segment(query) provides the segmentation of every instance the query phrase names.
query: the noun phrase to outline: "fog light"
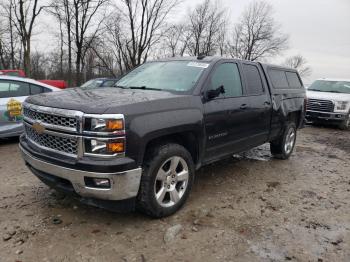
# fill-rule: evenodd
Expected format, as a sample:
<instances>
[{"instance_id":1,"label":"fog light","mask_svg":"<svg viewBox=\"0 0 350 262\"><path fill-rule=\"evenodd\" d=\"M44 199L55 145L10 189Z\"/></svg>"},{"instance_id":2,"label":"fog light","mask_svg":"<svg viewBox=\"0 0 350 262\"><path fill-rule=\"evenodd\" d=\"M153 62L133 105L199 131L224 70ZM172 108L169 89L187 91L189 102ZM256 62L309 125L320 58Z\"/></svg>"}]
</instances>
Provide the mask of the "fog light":
<instances>
[{"instance_id":1,"label":"fog light","mask_svg":"<svg viewBox=\"0 0 350 262\"><path fill-rule=\"evenodd\" d=\"M107 152L112 153L119 153L124 152L124 142L122 141L118 142L107 143Z\"/></svg>"},{"instance_id":2,"label":"fog light","mask_svg":"<svg viewBox=\"0 0 350 262\"><path fill-rule=\"evenodd\" d=\"M106 189L111 188L110 180L106 178L100 178L84 177L85 183L87 187L100 188Z\"/></svg>"}]
</instances>

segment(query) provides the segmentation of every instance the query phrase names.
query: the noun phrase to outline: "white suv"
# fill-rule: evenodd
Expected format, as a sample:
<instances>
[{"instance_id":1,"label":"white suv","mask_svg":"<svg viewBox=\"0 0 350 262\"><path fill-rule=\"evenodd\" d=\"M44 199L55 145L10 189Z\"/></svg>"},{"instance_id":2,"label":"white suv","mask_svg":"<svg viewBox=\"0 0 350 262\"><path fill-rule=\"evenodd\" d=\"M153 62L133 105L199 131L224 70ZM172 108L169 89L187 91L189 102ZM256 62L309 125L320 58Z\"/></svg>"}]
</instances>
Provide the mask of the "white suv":
<instances>
[{"instance_id":1,"label":"white suv","mask_svg":"<svg viewBox=\"0 0 350 262\"><path fill-rule=\"evenodd\" d=\"M316 122L320 122L324 121L330 122L337 123L341 129L348 129L350 124L350 80L340 79L319 79L314 82L307 90L307 95L308 101L307 105L306 118L309 121Z\"/></svg>"}]
</instances>

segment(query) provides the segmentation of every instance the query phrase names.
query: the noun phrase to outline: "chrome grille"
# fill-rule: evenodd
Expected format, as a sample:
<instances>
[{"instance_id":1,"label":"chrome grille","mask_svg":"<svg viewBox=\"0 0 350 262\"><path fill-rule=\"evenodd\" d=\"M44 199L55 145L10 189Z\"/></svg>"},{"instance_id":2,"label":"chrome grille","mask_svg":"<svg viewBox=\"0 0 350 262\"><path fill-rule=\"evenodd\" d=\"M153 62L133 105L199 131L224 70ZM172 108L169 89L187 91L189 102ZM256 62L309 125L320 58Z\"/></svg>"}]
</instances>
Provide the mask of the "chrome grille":
<instances>
[{"instance_id":1,"label":"chrome grille","mask_svg":"<svg viewBox=\"0 0 350 262\"><path fill-rule=\"evenodd\" d=\"M334 112L334 104L332 101L328 100L310 99L308 99L307 106L307 110L313 111L328 112Z\"/></svg>"},{"instance_id":2,"label":"chrome grille","mask_svg":"<svg viewBox=\"0 0 350 262\"><path fill-rule=\"evenodd\" d=\"M23 109L23 115L33 121L40 121L47 124L64 127L72 128L77 129L78 122L76 118L72 117L58 116L60 115L51 114L38 111L35 111L29 108L25 107Z\"/></svg>"},{"instance_id":3,"label":"chrome grille","mask_svg":"<svg viewBox=\"0 0 350 262\"><path fill-rule=\"evenodd\" d=\"M55 136L47 133L39 134L30 126L29 125L25 125L25 132L27 137L34 142L40 146L56 151L57 151L62 153L63 152L70 155L77 155L78 147L78 138Z\"/></svg>"}]
</instances>

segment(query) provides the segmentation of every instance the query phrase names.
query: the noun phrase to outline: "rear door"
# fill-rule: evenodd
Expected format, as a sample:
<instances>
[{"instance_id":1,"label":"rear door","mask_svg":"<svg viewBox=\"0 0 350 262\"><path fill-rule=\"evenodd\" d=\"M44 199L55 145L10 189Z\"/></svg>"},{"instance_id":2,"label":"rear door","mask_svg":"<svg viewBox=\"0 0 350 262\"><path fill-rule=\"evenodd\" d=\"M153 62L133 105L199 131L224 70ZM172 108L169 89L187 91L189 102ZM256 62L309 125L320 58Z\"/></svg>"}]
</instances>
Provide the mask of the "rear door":
<instances>
[{"instance_id":1,"label":"rear door","mask_svg":"<svg viewBox=\"0 0 350 262\"><path fill-rule=\"evenodd\" d=\"M263 73L260 68L256 63L244 62L242 64L242 69L245 81L244 80L245 86L244 94L246 98L246 117L245 134L249 140L244 144L248 148L253 147L265 143L268 139L270 130L271 120L272 106L271 99L267 85L266 81L263 77Z\"/></svg>"}]
</instances>

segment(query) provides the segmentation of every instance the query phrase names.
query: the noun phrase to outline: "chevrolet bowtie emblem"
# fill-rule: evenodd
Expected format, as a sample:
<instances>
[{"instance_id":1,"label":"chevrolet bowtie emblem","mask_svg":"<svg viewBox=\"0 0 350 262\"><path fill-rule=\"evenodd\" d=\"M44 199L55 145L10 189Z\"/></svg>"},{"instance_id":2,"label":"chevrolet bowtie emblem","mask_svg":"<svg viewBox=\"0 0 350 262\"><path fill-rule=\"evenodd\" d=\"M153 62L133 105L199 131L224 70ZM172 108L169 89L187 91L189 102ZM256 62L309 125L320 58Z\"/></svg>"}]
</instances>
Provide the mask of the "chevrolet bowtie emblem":
<instances>
[{"instance_id":1,"label":"chevrolet bowtie emblem","mask_svg":"<svg viewBox=\"0 0 350 262\"><path fill-rule=\"evenodd\" d=\"M45 127L39 122L35 122L34 124L33 122L32 128L39 134L43 134L45 130Z\"/></svg>"}]
</instances>

